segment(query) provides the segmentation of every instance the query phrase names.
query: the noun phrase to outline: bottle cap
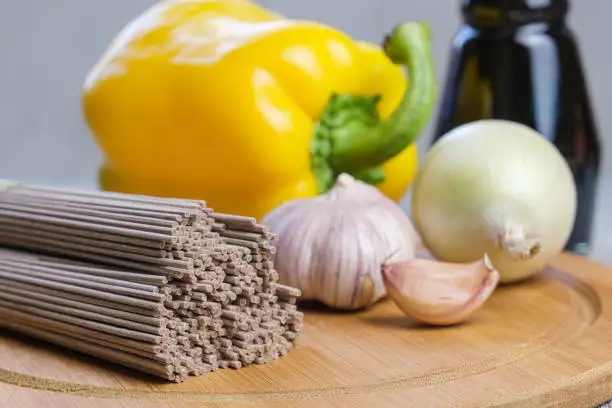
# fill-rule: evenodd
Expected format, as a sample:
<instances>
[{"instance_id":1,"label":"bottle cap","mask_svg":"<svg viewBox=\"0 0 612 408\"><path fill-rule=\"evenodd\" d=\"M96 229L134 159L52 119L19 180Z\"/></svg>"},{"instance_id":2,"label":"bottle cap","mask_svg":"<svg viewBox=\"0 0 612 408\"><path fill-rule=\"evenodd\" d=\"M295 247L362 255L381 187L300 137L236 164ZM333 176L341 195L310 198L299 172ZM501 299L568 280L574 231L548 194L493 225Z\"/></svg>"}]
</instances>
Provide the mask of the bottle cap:
<instances>
[{"instance_id":1,"label":"bottle cap","mask_svg":"<svg viewBox=\"0 0 612 408\"><path fill-rule=\"evenodd\" d=\"M545 22L563 19L569 10L569 4L568 0L464 0L461 7L462 13L465 20L468 24L478 28L490 28L516 26L537 22Z\"/></svg>"}]
</instances>

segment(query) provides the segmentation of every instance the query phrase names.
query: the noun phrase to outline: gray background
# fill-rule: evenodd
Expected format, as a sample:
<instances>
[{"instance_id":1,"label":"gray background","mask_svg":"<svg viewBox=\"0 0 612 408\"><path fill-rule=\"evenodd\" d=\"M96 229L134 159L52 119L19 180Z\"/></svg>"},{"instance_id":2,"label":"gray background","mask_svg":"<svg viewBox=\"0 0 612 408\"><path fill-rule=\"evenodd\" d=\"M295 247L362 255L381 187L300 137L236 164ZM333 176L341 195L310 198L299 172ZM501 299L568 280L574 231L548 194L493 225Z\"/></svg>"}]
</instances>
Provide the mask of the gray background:
<instances>
[{"instance_id":1,"label":"gray background","mask_svg":"<svg viewBox=\"0 0 612 408\"><path fill-rule=\"evenodd\" d=\"M154 0L0 0L0 147L0 177L49 185L94 188L100 156L82 120L80 108L80 91L85 76L114 35L130 20L152 4ZM425 20L431 24L435 35L433 48L439 79L443 80L447 65L450 40L460 23L458 11L459 1L406 0L261 0L260 3L290 17L318 20L336 26L356 38L378 42L389 29L402 20ZM574 0L570 21L579 39L604 146L605 157L598 201L593 258L612 265L612 242L606 238L605 232L612 224L612 138L612 116L607 112L612 105L610 40L612 7L611 0ZM430 137L431 124L419 142L422 152Z\"/></svg>"}]
</instances>

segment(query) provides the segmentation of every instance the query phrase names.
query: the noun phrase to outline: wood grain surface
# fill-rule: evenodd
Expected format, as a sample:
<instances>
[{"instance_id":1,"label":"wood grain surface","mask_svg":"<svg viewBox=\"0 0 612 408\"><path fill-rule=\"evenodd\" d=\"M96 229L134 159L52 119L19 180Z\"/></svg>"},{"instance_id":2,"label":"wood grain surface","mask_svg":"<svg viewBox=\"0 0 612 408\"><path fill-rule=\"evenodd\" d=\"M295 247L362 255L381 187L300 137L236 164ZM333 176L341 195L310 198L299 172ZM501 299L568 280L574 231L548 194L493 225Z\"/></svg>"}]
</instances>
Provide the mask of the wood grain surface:
<instances>
[{"instance_id":1,"label":"wood grain surface","mask_svg":"<svg viewBox=\"0 0 612 408\"><path fill-rule=\"evenodd\" d=\"M423 327L407 318L388 300L360 313L335 313L320 309L306 308L305 329L295 349L282 359L262 366L254 366L239 370L222 370L178 384L170 384L76 353L5 331L0 331L0 408L64 408L233 407L254 406L277 407L495 407L538 408L547 407L590 408L612 398L612 269L569 255L562 255L538 277L518 285L500 287L483 307L465 324L444 328Z\"/></svg>"}]
</instances>

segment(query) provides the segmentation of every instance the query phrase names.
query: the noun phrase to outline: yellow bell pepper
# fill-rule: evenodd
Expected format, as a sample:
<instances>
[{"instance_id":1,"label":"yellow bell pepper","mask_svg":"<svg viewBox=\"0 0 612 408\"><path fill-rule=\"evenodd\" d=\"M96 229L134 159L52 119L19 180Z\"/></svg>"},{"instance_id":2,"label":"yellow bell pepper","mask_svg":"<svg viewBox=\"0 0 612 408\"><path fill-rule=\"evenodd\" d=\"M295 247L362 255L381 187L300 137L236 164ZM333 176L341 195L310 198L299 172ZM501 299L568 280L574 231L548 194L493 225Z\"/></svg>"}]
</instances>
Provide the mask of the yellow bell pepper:
<instances>
[{"instance_id":1,"label":"yellow bell pepper","mask_svg":"<svg viewBox=\"0 0 612 408\"><path fill-rule=\"evenodd\" d=\"M397 27L382 46L355 41L336 29L314 22L287 19L246 0L167 0L158 3L131 22L118 35L87 76L83 92L83 114L105 158L99 174L102 189L132 193L204 199L216 211L252 216L259 219L278 204L294 198L313 196L328 190L339 173L346 172L377 186L390 197L399 201L416 173L417 153L414 142L431 114L437 88L430 49L430 29L423 23L406 23ZM410 87L399 64L408 66Z\"/></svg>"}]
</instances>

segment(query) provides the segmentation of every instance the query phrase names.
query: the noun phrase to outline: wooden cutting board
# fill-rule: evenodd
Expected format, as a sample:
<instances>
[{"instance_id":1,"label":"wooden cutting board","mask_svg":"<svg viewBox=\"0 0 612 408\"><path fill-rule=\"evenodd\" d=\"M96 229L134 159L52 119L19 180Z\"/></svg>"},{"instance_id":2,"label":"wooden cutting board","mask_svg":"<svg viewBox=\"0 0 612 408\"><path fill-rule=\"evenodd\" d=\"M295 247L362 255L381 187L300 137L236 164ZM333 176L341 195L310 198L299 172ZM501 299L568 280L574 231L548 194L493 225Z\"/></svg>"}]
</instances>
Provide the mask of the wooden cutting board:
<instances>
[{"instance_id":1,"label":"wooden cutting board","mask_svg":"<svg viewBox=\"0 0 612 408\"><path fill-rule=\"evenodd\" d=\"M569 255L562 255L537 278L518 285L499 288L484 306L466 324L445 328L422 327L401 314L391 301L386 301L362 313L332 313L320 310L306 309L305 329L296 348L286 357L266 365L249 367L238 371L223 370L178 384L170 384L66 350L0 330L0 408L74 408L223 407L246 406L284 407L460 407L547 407L590 408L612 397L612 269Z\"/></svg>"}]
</instances>

